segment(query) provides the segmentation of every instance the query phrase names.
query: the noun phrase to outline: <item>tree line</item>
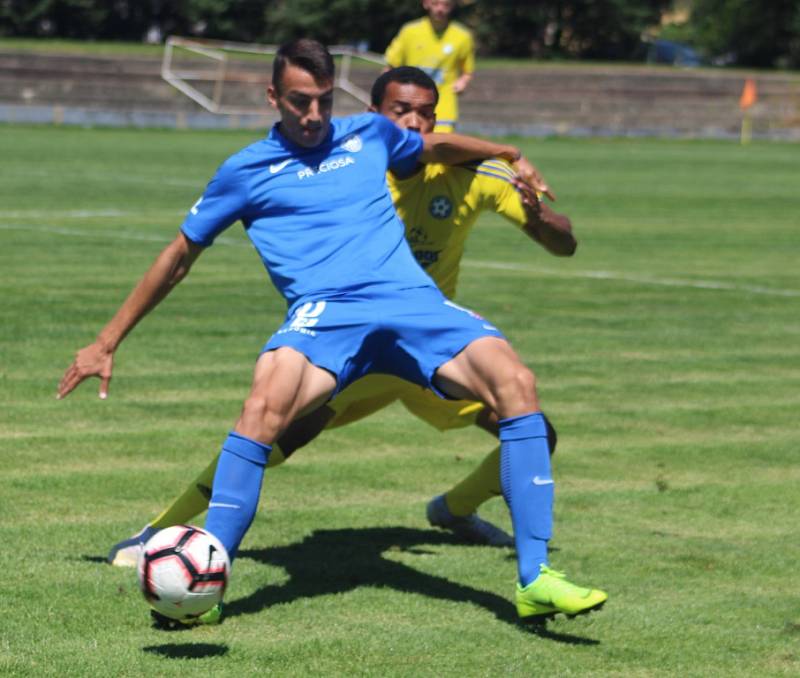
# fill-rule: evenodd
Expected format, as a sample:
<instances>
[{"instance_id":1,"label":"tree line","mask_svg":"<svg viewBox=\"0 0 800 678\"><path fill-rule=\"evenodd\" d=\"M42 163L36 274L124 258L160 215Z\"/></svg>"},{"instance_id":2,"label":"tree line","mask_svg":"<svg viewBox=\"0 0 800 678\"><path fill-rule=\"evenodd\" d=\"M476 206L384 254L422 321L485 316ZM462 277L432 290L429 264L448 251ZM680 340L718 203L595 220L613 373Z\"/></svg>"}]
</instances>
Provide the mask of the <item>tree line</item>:
<instances>
[{"instance_id":1,"label":"tree line","mask_svg":"<svg viewBox=\"0 0 800 678\"><path fill-rule=\"evenodd\" d=\"M301 36L312 36L329 44L356 44L381 53L402 24L421 15L420 0L195 0L0 0L0 37L53 37L92 40L157 41L170 34L273 44ZM461 0L455 17L473 30L481 55L567 59L640 60L644 52L641 36L646 32L657 35L663 14L674 6L676 0ZM796 0L684 0L680 5L689 7L688 20L662 30L663 35L691 45L709 59L723 57L726 63L743 66L772 67L800 67L800 3Z\"/></svg>"}]
</instances>

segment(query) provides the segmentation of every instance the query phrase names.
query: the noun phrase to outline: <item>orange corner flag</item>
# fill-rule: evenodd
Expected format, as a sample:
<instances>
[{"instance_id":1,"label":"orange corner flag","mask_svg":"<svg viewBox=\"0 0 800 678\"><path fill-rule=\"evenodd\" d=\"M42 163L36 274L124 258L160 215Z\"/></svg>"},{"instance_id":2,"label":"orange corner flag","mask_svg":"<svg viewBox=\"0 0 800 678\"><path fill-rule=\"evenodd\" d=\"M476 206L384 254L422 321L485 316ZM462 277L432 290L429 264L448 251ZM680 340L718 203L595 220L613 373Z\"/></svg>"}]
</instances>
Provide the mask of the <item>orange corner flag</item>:
<instances>
[{"instance_id":1,"label":"orange corner flag","mask_svg":"<svg viewBox=\"0 0 800 678\"><path fill-rule=\"evenodd\" d=\"M751 78L746 78L740 99L739 105L742 110L746 110L755 104L757 100L757 90L755 81Z\"/></svg>"}]
</instances>

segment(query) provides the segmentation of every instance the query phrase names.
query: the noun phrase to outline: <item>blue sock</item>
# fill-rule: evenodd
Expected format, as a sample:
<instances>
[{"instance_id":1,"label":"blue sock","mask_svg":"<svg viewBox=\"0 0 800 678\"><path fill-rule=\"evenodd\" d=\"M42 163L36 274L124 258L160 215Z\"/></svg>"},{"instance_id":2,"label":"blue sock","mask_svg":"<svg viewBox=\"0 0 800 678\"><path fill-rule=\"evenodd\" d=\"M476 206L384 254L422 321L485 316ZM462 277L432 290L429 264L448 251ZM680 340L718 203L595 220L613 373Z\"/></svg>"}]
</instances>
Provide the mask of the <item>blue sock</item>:
<instances>
[{"instance_id":1,"label":"blue sock","mask_svg":"<svg viewBox=\"0 0 800 678\"><path fill-rule=\"evenodd\" d=\"M213 491L205 524L205 528L221 541L233 561L241 541L255 516L265 467L267 463L271 447L231 431L223 444L213 483Z\"/></svg>"},{"instance_id":2,"label":"blue sock","mask_svg":"<svg viewBox=\"0 0 800 678\"><path fill-rule=\"evenodd\" d=\"M501 460L501 485L504 497L511 514L517 557L520 584L524 587L536 579L540 571L540 565L547 565L547 542L551 538L554 489L550 466L550 455L546 424L542 414L538 412L508 419L500 420Z\"/></svg>"}]
</instances>

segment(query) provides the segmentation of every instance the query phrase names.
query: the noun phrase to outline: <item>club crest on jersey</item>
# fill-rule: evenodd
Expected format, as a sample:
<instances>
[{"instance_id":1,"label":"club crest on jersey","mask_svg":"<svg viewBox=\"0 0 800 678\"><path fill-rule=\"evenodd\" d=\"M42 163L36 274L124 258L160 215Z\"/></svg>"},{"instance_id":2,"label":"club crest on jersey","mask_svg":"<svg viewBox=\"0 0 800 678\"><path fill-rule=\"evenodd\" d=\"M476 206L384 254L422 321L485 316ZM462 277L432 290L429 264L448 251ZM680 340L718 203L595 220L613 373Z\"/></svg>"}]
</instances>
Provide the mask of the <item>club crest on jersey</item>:
<instances>
[{"instance_id":1,"label":"club crest on jersey","mask_svg":"<svg viewBox=\"0 0 800 678\"><path fill-rule=\"evenodd\" d=\"M297 332L311 336L316 336L316 332L310 328L318 324L319 318L326 308L326 301L308 302L297 308L291 321L289 326L278 331L278 334L283 334L289 332Z\"/></svg>"},{"instance_id":2,"label":"club crest on jersey","mask_svg":"<svg viewBox=\"0 0 800 678\"><path fill-rule=\"evenodd\" d=\"M347 137L342 143L340 147L345 150L352 153L356 153L362 150L363 146L363 143L360 136L358 134L354 134Z\"/></svg>"},{"instance_id":3,"label":"club crest on jersey","mask_svg":"<svg viewBox=\"0 0 800 678\"><path fill-rule=\"evenodd\" d=\"M429 212L432 217L439 219L445 219L449 217L452 212L453 206L451 201L445 196L436 196L431 201L429 205Z\"/></svg>"}]
</instances>

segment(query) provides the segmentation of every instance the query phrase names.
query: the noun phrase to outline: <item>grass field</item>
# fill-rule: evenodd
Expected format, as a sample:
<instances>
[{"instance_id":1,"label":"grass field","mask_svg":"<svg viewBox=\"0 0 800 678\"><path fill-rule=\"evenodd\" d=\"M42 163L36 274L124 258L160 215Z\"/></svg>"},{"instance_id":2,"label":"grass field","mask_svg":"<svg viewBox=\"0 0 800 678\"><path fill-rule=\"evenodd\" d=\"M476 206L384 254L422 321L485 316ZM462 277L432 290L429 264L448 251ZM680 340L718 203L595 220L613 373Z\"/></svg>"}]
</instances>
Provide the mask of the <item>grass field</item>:
<instances>
[{"instance_id":1,"label":"grass field","mask_svg":"<svg viewBox=\"0 0 800 678\"><path fill-rule=\"evenodd\" d=\"M198 261L189 279L129 337L119 352L109 400L98 401L95 381L58 403L55 386L75 350L91 340L177 226L219 161L253 137L247 134L1 127L0 132L0 459L0 564L4 573L0 622L0 674L17 676L229 675L498 676L502 675L753 676L800 674L800 598L798 584L800 353L800 168L797 145L631 140L554 140L521 143L551 181L582 242L574 260L551 259L495 216L482 220L469 242L458 299L497 322L538 375L543 402L560 432L553 564L579 582L602 586L612 597L601 613L571 621L557 620L538 636L517 624L511 601L516 569L510 550L463 546L425 522L424 503L468 471L494 444L486 434L464 430L441 435L394 407L352 427L331 431L267 477L260 513L246 539L229 588L227 618L222 626L168 634L152 629L132 572L104 565L107 547L141 527L212 457L240 408L257 351L282 318L283 308L238 226ZM481 512L507 528L510 523L501 500L493 500Z\"/></svg>"}]
</instances>

